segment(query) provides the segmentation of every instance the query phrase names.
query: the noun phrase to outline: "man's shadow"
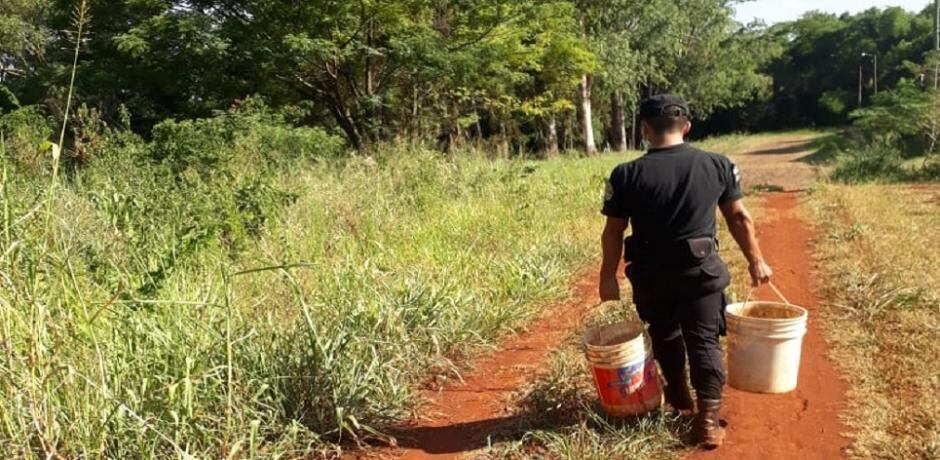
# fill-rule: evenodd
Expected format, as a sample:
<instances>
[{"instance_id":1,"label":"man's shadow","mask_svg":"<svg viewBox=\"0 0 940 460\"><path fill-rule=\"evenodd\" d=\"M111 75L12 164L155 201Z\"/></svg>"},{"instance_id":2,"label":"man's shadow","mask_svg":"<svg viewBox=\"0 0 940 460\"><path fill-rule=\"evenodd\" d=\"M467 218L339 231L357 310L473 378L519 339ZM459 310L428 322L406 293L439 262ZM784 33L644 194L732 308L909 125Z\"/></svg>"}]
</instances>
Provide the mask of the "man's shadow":
<instances>
[{"instance_id":1,"label":"man's shadow","mask_svg":"<svg viewBox=\"0 0 940 460\"><path fill-rule=\"evenodd\" d=\"M535 413L524 410L514 414L467 423L459 423L437 427L399 427L390 431L397 441L399 447L418 450L431 454L453 454L469 452L485 448L501 442L517 442L523 440L527 433L538 431L560 432L583 423L590 429L601 431L608 430L612 427L618 430L641 430L640 426L649 425L649 420L666 416L671 430L682 443L687 445L691 442L689 431L691 418L675 416L658 411L638 416L618 417L611 417L604 414L597 405L588 403L576 409L549 413Z\"/></svg>"}]
</instances>

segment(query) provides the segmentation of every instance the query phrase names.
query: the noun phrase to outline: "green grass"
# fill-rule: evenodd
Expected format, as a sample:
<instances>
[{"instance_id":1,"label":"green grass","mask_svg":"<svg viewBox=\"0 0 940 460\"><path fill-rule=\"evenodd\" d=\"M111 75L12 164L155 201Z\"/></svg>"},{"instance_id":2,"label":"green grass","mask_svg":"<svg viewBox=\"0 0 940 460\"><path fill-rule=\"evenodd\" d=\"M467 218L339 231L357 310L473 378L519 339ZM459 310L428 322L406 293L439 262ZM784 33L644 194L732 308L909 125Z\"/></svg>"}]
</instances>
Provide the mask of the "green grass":
<instances>
[{"instance_id":1,"label":"green grass","mask_svg":"<svg viewBox=\"0 0 940 460\"><path fill-rule=\"evenodd\" d=\"M830 306L824 310L827 333L833 344L832 357L847 376L851 385L849 396L850 407L845 415L853 441L849 455L855 459L940 459L940 425L936 416L940 408L940 380L936 365L940 360L940 308L940 255L933 249L940 234L940 206L936 200L940 190L910 189L899 186L869 185L860 186L824 185L810 198L820 238L817 247L817 257L825 283L825 297Z\"/></svg>"},{"instance_id":2,"label":"green grass","mask_svg":"<svg viewBox=\"0 0 940 460\"><path fill-rule=\"evenodd\" d=\"M281 458L336 456L343 445L377 435L384 426L407 416L416 403L415 386L431 373L453 373L462 358L526 322L548 301L566 296L571 275L596 259L603 182L612 167L626 157L562 158L550 161L492 160L471 152L445 156L416 148L388 147L375 156L338 161L311 161L282 149L303 144L306 134L247 125L238 136L219 144L199 127L174 126L176 133L151 147L113 135L99 161L61 178L48 215L34 205L48 196L47 173L9 162L3 151L3 213L0 267L0 454L5 458ZM174 152L174 171L152 157L163 151ZM265 161L285 161L276 168Z\"/></svg>"},{"instance_id":3,"label":"green grass","mask_svg":"<svg viewBox=\"0 0 940 460\"><path fill-rule=\"evenodd\" d=\"M0 456L7 458L332 458L357 442L384 439L381 429L409 417L418 403L415 388L432 374L456 375L463 360L521 326L549 302L569 295L571 275L597 262L602 186L613 165L636 156L562 157L550 161L494 160L474 151L443 155L415 147L387 146L373 155L339 159L334 139L319 131L289 128L262 108L195 122L167 123L148 144L121 131L105 132L101 148L85 167L65 169L54 195L49 195L49 168L18 162L18 152L0 152L3 162L0 276ZM551 458L593 458L613 451L625 457L671 458L682 453L677 437L684 428L665 413L626 422L606 418L594 409L576 347L561 349L550 374L520 399L519 410L530 414L560 403L574 412L566 424L532 425L484 455L517 456L539 451ZM731 295L742 298L744 269L732 254L729 258L737 280ZM725 253L736 254L731 238L724 234Z\"/></svg>"}]
</instances>

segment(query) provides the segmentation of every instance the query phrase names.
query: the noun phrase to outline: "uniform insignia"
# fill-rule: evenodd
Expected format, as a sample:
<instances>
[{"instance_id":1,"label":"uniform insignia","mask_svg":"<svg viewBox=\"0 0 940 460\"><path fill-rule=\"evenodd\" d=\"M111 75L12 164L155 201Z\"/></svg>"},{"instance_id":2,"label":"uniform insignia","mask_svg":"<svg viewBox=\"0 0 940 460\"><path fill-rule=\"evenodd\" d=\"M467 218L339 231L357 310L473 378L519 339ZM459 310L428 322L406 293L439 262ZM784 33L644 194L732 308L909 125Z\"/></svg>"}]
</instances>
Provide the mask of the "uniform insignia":
<instances>
[{"instance_id":1,"label":"uniform insignia","mask_svg":"<svg viewBox=\"0 0 940 460\"><path fill-rule=\"evenodd\" d=\"M733 173L735 181L736 184L740 182L741 178L741 174L739 169L737 165L733 164L732 163L733 169Z\"/></svg>"},{"instance_id":2,"label":"uniform insignia","mask_svg":"<svg viewBox=\"0 0 940 460\"><path fill-rule=\"evenodd\" d=\"M605 184L605 190L604 199L605 201L609 201L613 198L614 194L614 189L610 181L608 180Z\"/></svg>"}]
</instances>

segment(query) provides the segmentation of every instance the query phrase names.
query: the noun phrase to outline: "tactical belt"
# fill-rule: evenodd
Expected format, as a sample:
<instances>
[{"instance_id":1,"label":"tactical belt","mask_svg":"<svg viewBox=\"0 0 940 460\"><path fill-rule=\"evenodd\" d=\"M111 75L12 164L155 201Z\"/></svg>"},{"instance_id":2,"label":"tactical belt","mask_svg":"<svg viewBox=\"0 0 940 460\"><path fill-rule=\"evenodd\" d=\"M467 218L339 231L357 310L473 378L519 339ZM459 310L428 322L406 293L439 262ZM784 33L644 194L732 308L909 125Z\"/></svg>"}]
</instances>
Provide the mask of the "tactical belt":
<instances>
[{"instance_id":1,"label":"tactical belt","mask_svg":"<svg viewBox=\"0 0 940 460\"><path fill-rule=\"evenodd\" d=\"M625 261L633 263L678 266L692 266L700 264L709 256L717 252L718 243L714 236L697 237L675 241L655 241L637 238L632 236L625 239L624 252Z\"/></svg>"}]
</instances>

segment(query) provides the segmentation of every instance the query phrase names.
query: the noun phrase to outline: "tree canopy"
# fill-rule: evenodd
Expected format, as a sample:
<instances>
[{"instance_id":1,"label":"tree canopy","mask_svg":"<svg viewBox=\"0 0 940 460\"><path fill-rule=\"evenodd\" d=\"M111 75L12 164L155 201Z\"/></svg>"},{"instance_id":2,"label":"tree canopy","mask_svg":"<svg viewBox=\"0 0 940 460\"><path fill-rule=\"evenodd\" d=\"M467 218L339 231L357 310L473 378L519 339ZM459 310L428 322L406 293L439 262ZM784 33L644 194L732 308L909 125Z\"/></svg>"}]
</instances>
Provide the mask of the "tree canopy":
<instances>
[{"instance_id":1,"label":"tree canopy","mask_svg":"<svg viewBox=\"0 0 940 460\"><path fill-rule=\"evenodd\" d=\"M276 108L291 109L295 122L342 134L353 148L364 149L389 140L408 139L433 143L445 150L466 142L481 143L505 152L538 151L548 153L570 147L623 149L637 138L634 111L641 98L657 92L676 92L689 100L697 118L707 122L696 132L843 123L858 105L859 68L864 104L874 95L875 73L867 54L879 56L877 79L883 89L910 78L932 44L930 10L915 15L898 8L872 9L856 15L808 14L797 21L770 26L738 24L733 18L734 0L381 0L284 2L271 0L87 0L91 9L87 35L81 42L75 107L90 106L110 125L130 113L131 127L145 136L162 120L208 117L254 95ZM72 55L74 0L6 0L0 7L0 112L33 105L50 115L60 114Z\"/></svg>"},{"instance_id":2,"label":"tree canopy","mask_svg":"<svg viewBox=\"0 0 940 460\"><path fill-rule=\"evenodd\" d=\"M764 46L777 46L784 52L763 69L773 81L772 94L765 98L756 98L743 110L719 113L712 129L757 129L841 125L848 123L851 111L871 104L877 88L882 91L893 88L903 81L921 79L924 72L920 69L933 45L933 4L924 0L925 9L917 14L896 7L874 8L855 14L834 14L811 12L796 21L778 24L768 29L760 39Z\"/></svg>"},{"instance_id":3,"label":"tree canopy","mask_svg":"<svg viewBox=\"0 0 940 460\"><path fill-rule=\"evenodd\" d=\"M641 97L653 91L684 91L703 118L719 107L732 107L766 89L767 77L759 72L770 54L753 44L757 33L734 23L729 2L721 0L646 1L524 0L378 0L284 2L268 0L90 0L89 36L81 45L77 94L79 101L99 110L105 120L116 120L124 107L132 116L134 129L145 133L163 119L205 117L251 95L259 95L275 106L301 108L301 122L342 132L352 147L361 148L400 137L437 142L443 149L467 141L489 142L509 150L548 150L579 145L585 134L574 121L585 101L578 87L585 81L597 82L588 99L614 104L597 111L607 125L615 112L621 125ZM56 107L68 68L71 12L76 0L14 0L1 6L0 75L17 104ZM14 103L5 100L0 107L9 112ZM607 143L609 133L597 133Z\"/></svg>"}]
</instances>

